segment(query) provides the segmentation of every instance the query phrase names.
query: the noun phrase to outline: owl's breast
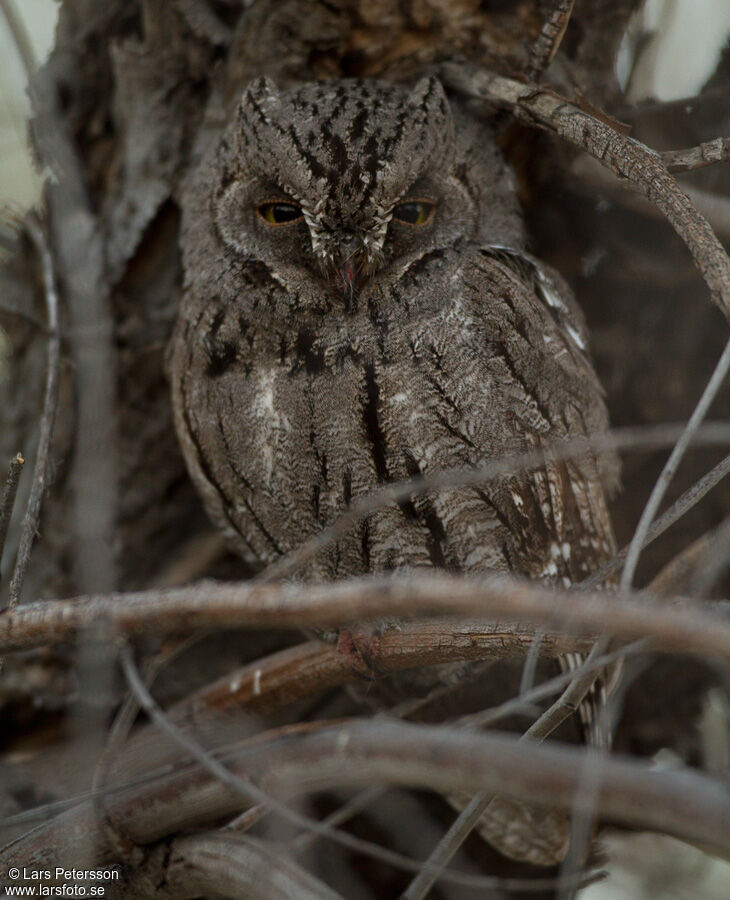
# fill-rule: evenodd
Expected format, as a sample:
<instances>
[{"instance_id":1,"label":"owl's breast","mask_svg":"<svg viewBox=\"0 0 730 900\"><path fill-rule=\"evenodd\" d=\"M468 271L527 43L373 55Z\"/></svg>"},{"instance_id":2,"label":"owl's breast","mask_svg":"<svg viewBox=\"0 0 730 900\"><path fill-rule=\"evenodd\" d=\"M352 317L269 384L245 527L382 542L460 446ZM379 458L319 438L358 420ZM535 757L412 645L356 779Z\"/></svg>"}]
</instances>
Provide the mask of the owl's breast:
<instances>
[{"instance_id":1,"label":"owl's breast","mask_svg":"<svg viewBox=\"0 0 730 900\"><path fill-rule=\"evenodd\" d=\"M579 393L543 333L549 322L530 324L507 288L476 293L469 279L476 274L460 265L424 281L406 296L398 285L363 298L360 308L345 315L262 325L233 307L203 313L180 340L173 388L178 428L189 465L213 518L231 535L245 555L264 563L291 549L333 521L352 501L386 483L447 469L470 467L537 447L544 438L570 434L573 422L595 418L595 396ZM442 490L375 513L321 555L309 575L332 577L380 569L437 565L476 571L518 569L536 575L552 564L552 545L563 546L559 509L555 514L556 479L548 473L529 482L515 475L478 488Z\"/></svg>"}]
</instances>

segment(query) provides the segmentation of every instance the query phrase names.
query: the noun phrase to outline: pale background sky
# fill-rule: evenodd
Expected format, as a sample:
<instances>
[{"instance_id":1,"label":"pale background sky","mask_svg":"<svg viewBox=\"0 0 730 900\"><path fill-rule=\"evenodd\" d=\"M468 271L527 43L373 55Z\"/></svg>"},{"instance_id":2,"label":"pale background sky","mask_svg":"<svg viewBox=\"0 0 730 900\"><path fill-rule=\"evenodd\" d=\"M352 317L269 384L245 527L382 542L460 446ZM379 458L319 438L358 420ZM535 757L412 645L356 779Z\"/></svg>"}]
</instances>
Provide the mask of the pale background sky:
<instances>
[{"instance_id":1,"label":"pale background sky","mask_svg":"<svg viewBox=\"0 0 730 900\"><path fill-rule=\"evenodd\" d=\"M656 33L644 50L631 80L630 98L637 101L652 96L665 100L694 95L713 72L722 49L730 34L730 0L647 0L623 46L618 63L619 77L625 82L632 67L636 39L645 31ZM33 169L25 144L25 117L29 108L24 89L24 76L4 21L0 15L0 205L9 204L23 207L31 204L38 195L40 179ZM38 58L42 60L51 48L57 12L56 0L15 0L15 6L24 18Z\"/></svg>"},{"instance_id":2,"label":"pale background sky","mask_svg":"<svg viewBox=\"0 0 730 900\"><path fill-rule=\"evenodd\" d=\"M39 193L40 179L34 169L27 151L25 122L29 107L25 89L25 76L3 17L0 14L0 205L10 204L25 207L32 203ZM15 7L22 14L39 60L44 59L51 47L57 14L57 6L53 0L15 0Z\"/></svg>"}]
</instances>

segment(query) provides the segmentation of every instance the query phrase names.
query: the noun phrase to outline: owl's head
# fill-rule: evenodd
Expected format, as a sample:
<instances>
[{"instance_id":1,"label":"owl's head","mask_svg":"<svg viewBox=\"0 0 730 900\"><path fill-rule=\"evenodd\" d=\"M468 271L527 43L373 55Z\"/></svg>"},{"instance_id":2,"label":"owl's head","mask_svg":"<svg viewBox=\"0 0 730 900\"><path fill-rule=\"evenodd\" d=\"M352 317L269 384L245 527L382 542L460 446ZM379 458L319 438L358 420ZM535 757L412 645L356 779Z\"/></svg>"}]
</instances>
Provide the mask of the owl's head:
<instances>
[{"instance_id":1,"label":"owl's head","mask_svg":"<svg viewBox=\"0 0 730 900\"><path fill-rule=\"evenodd\" d=\"M240 104L235 122L221 144L218 169L221 174L214 193L214 216L219 237L238 256L264 263L282 285L299 293L304 281L350 295L384 274L397 278L424 255L489 232L490 192L497 232L505 227L505 196L511 195L511 183L487 127L475 128L456 119L439 80L430 76L411 89L385 82L347 80L307 84L295 90L279 90L269 78L259 78L249 86Z\"/></svg>"}]
</instances>

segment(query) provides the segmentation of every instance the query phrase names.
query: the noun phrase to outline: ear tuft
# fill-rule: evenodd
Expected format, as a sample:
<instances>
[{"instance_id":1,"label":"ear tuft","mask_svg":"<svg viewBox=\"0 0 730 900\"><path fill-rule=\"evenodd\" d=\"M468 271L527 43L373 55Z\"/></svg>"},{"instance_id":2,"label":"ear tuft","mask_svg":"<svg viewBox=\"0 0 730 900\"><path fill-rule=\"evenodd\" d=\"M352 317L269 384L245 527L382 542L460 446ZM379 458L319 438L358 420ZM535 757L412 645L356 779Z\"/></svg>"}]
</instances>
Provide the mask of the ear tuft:
<instances>
[{"instance_id":1,"label":"ear tuft","mask_svg":"<svg viewBox=\"0 0 730 900\"><path fill-rule=\"evenodd\" d=\"M268 121L272 111L279 103L279 91L275 82L267 76L262 76L253 80L248 86L244 92L238 111L239 116L247 119L258 116Z\"/></svg>"},{"instance_id":2,"label":"ear tuft","mask_svg":"<svg viewBox=\"0 0 730 900\"><path fill-rule=\"evenodd\" d=\"M422 77L416 84L408 98L409 103L412 107L421 109L425 112L430 112L441 109L445 113L448 107L448 101L442 84L438 77L434 75Z\"/></svg>"}]
</instances>

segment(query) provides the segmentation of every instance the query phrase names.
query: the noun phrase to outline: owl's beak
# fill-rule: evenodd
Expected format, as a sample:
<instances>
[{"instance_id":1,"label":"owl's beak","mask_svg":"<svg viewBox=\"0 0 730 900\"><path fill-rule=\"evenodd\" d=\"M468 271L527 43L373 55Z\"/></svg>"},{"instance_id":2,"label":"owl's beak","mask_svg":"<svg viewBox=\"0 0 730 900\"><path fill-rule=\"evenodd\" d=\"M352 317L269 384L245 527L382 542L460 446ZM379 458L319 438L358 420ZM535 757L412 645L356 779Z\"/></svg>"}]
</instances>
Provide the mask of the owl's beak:
<instances>
[{"instance_id":1,"label":"owl's beak","mask_svg":"<svg viewBox=\"0 0 730 900\"><path fill-rule=\"evenodd\" d=\"M354 238L341 242L339 260L336 267L336 279L343 294L343 298L347 300L355 294L365 280L367 259L362 243L359 239Z\"/></svg>"}]
</instances>

